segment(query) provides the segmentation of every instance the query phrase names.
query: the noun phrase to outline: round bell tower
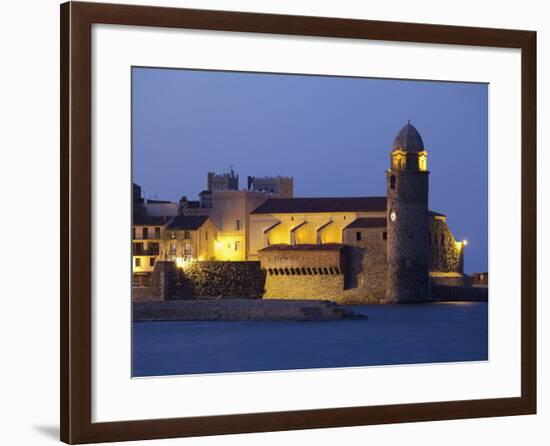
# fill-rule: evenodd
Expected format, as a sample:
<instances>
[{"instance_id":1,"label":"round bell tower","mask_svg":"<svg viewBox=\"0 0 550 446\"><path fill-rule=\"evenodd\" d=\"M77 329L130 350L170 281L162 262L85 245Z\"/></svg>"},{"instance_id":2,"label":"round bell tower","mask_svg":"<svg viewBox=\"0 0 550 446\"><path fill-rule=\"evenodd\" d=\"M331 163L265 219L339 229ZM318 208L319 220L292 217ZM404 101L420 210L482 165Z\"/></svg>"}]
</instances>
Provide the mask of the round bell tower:
<instances>
[{"instance_id":1,"label":"round bell tower","mask_svg":"<svg viewBox=\"0 0 550 446\"><path fill-rule=\"evenodd\" d=\"M430 297L428 262L428 210L429 172L427 168L427 155L422 138L416 128L409 122L397 134L392 148L390 169L386 171L387 181L387 281L386 302L403 303L429 301Z\"/></svg>"}]
</instances>

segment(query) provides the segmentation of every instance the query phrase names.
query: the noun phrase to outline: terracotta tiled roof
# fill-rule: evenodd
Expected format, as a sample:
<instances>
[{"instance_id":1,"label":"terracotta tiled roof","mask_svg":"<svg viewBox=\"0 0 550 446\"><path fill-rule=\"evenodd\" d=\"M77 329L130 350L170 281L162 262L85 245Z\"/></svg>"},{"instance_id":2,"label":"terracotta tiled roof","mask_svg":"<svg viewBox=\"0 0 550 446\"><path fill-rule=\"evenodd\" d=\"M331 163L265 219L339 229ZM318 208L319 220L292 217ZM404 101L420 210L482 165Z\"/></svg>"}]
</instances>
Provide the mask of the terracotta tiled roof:
<instances>
[{"instance_id":1,"label":"terracotta tiled roof","mask_svg":"<svg viewBox=\"0 0 550 446\"><path fill-rule=\"evenodd\" d=\"M181 215L174 217L166 229L169 230L197 230L208 220L209 216L190 216Z\"/></svg>"},{"instance_id":2,"label":"terracotta tiled roof","mask_svg":"<svg viewBox=\"0 0 550 446\"><path fill-rule=\"evenodd\" d=\"M305 213L338 212L355 212L386 211L386 197L323 197L321 198L273 198L269 199L255 209L251 214Z\"/></svg>"},{"instance_id":3,"label":"terracotta tiled roof","mask_svg":"<svg viewBox=\"0 0 550 446\"><path fill-rule=\"evenodd\" d=\"M162 216L133 215L132 224L135 226L162 226L170 219Z\"/></svg>"},{"instance_id":4,"label":"terracotta tiled roof","mask_svg":"<svg viewBox=\"0 0 550 446\"><path fill-rule=\"evenodd\" d=\"M383 217L381 218L358 218L344 228L346 229L359 228L385 228L387 224L387 219Z\"/></svg>"},{"instance_id":5,"label":"terracotta tiled roof","mask_svg":"<svg viewBox=\"0 0 550 446\"><path fill-rule=\"evenodd\" d=\"M258 252L269 252L292 251L333 251L340 250L346 246L344 244L336 243L329 243L325 244L298 244L294 245L284 244L279 244L271 245L262 249Z\"/></svg>"}]
</instances>

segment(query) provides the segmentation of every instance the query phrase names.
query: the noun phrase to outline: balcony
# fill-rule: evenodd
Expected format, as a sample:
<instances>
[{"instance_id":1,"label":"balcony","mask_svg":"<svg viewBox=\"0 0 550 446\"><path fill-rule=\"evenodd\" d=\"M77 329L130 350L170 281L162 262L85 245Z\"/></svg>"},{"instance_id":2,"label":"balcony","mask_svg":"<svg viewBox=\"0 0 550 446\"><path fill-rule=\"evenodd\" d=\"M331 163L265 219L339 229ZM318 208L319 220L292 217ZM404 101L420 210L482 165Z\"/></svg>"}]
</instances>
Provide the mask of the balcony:
<instances>
[{"instance_id":1,"label":"balcony","mask_svg":"<svg viewBox=\"0 0 550 446\"><path fill-rule=\"evenodd\" d=\"M160 240L162 237L160 233L154 234L156 233L151 233L153 234L145 234L147 235L141 234L133 234L133 240Z\"/></svg>"}]
</instances>

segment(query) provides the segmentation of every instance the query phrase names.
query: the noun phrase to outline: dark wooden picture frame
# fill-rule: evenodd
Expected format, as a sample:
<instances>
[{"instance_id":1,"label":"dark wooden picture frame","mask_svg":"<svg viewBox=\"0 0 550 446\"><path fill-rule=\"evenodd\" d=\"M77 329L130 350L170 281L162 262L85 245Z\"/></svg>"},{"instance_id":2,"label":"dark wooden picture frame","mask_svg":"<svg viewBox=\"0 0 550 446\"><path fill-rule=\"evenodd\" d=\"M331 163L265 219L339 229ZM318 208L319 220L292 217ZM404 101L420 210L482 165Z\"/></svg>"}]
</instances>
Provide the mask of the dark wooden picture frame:
<instances>
[{"instance_id":1,"label":"dark wooden picture frame","mask_svg":"<svg viewBox=\"0 0 550 446\"><path fill-rule=\"evenodd\" d=\"M526 31L342 19L183 9L157 7L69 2L61 6L61 285L61 440L70 444L285 430L499 416L534 414L536 410L536 32ZM92 423L92 282L92 170L91 159L92 53L91 30L94 23L278 34L509 48L521 49L522 182L521 199L521 397L308 410L113 422Z\"/></svg>"}]
</instances>

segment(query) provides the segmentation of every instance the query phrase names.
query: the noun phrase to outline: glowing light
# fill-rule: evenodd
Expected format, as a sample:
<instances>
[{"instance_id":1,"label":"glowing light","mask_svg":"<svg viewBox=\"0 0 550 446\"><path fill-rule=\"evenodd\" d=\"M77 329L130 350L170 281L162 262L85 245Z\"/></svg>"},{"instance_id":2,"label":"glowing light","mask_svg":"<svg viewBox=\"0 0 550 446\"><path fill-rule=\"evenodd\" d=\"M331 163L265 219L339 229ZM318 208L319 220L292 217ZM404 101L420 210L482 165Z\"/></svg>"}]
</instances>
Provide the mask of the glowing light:
<instances>
[{"instance_id":1,"label":"glowing light","mask_svg":"<svg viewBox=\"0 0 550 446\"><path fill-rule=\"evenodd\" d=\"M462 242L463 246L467 246L468 242L467 240L463 240Z\"/></svg>"},{"instance_id":2,"label":"glowing light","mask_svg":"<svg viewBox=\"0 0 550 446\"><path fill-rule=\"evenodd\" d=\"M179 258L176 258L176 266L179 268L184 268L189 262L189 261L181 257L177 257Z\"/></svg>"}]
</instances>

